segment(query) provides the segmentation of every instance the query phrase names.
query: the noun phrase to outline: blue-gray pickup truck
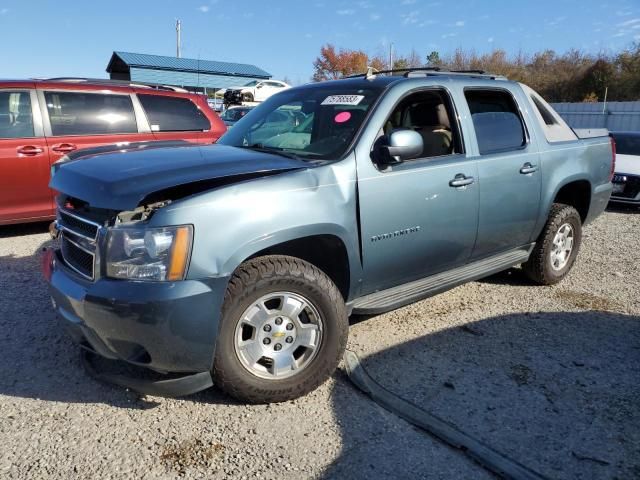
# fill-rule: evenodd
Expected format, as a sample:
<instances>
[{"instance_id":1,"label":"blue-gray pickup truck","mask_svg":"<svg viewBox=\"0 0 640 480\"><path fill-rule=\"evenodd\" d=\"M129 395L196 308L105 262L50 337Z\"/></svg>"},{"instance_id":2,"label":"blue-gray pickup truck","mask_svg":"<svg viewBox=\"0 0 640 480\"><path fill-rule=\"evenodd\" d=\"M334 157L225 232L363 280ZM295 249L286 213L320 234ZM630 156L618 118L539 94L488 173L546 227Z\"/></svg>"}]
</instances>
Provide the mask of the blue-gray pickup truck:
<instances>
[{"instance_id":1,"label":"blue-gray pickup truck","mask_svg":"<svg viewBox=\"0 0 640 480\"><path fill-rule=\"evenodd\" d=\"M480 72L439 72L426 69L395 74L372 74L289 89L266 100L240 120L216 145L142 148L122 146L78 155L57 165L50 186L57 191L58 248L47 253L43 262L55 310L78 343L92 354L167 373L166 391L184 395L215 384L244 402L275 402L295 398L314 389L333 373L345 349L349 314L379 314L519 264L534 284L552 285L566 276L577 258L583 226L603 212L611 194L615 156L607 132L575 133L541 97L524 85ZM274 112L296 117L296 122L273 122Z\"/></svg>"}]
</instances>

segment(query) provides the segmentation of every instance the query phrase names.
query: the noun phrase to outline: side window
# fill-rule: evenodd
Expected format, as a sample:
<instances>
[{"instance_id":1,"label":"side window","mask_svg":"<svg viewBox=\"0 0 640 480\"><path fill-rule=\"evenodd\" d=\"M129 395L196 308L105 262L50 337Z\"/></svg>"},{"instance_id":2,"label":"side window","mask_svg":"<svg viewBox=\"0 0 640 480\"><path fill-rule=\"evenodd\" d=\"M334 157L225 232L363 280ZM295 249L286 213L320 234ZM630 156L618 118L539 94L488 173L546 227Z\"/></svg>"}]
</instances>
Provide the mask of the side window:
<instances>
[{"instance_id":1,"label":"side window","mask_svg":"<svg viewBox=\"0 0 640 480\"><path fill-rule=\"evenodd\" d=\"M520 116L518 108L511 94L503 90L490 90L470 89L465 91L465 96L469 107L477 138L479 150L481 155L496 153L520 149L526 144L525 128Z\"/></svg>"},{"instance_id":2,"label":"side window","mask_svg":"<svg viewBox=\"0 0 640 480\"><path fill-rule=\"evenodd\" d=\"M531 98L537 110L545 124L545 125L550 126L557 124L556 120L551 113L542 103L536 96L532 95Z\"/></svg>"},{"instance_id":3,"label":"side window","mask_svg":"<svg viewBox=\"0 0 640 480\"><path fill-rule=\"evenodd\" d=\"M13 91L9 92L0 92L0 138L25 138L34 137L34 130L30 94L28 91Z\"/></svg>"},{"instance_id":4,"label":"side window","mask_svg":"<svg viewBox=\"0 0 640 480\"><path fill-rule=\"evenodd\" d=\"M521 84L524 93L529 96L533 105L531 109L533 115L537 120L542 129L547 141L551 143L576 140L577 138L575 134L562 118L558 114L542 97L530 88L525 85Z\"/></svg>"},{"instance_id":5,"label":"side window","mask_svg":"<svg viewBox=\"0 0 640 480\"><path fill-rule=\"evenodd\" d=\"M128 95L117 95L82 92L45 91L44 94L53 136L82 135L113 134L138 133L137 125L131 99Z\"/></svg>"},{"instance_id":6,"label":"side window","mask_svg":"<svg viewBox=\"0 0 640 480\"><path fill-rule=\"evenodd\" d=\"M449 96L443 89L433 89L410 94L399 103L388 118L383 128L383 136L377 141L386 141L387 136L395 129L410 129L419 133L423 140L423 151L419 158L424 158L463 153L462 141L455 120L455 114Z\"/></svg>"},{"instance_id":7,"label":"side window","mask_svg":"<svg viewBox=\"0 0 640 480\"><path fill-rule=\"evenodd\" d=\"M209 121L202 111L190 100L186 98L182 98L166 96L142 94L137 95L146 113L152 131L160 132L183 131L205 131L210 130L211 126Z\"/></svg>"}]
</instances>

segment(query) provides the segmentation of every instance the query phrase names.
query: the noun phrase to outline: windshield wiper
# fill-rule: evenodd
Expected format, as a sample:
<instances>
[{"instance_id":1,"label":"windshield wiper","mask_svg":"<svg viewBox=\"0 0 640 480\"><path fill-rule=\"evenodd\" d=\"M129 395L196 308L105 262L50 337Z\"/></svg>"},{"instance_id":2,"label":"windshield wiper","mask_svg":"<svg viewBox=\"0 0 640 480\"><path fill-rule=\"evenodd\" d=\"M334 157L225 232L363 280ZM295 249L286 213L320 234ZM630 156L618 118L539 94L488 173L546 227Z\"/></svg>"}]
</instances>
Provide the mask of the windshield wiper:
<instances>
[{"instance_id":1,"label":"windshield wiper","mask_svg":"<svg viewBox=\"0 0 640 480\"><path fill-rule=\"evenodd\" d=\"M299 160L300 157L282 148L278 147L272 147L266 146L261 143L257 143L250 145L244 145L240 148L245 148L266 153L270 153L282 156L287 158Z\"/></svg>"}]
</instances>

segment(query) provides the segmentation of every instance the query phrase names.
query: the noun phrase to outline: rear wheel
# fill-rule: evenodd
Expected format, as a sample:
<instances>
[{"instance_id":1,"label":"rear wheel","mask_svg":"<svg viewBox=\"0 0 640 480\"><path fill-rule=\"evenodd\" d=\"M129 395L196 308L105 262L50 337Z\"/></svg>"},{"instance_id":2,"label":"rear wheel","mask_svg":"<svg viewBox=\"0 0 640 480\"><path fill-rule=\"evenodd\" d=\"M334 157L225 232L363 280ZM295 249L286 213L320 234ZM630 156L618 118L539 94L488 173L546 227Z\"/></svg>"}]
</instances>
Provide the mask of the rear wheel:
<instances>
[{"instance_id":1,"label":"rear wheel","mask_svg":"<svg viewBox=\"0 0 640 480\"><path fill-rule=\"evenodd\" d=\"M255 403L265 403L289 400L303 395L319 386L335 370L345 349L348 331L347 312L341 295L334 283L321 271L303 260L284 256L265 256L245 262L234 273L226 293L214 364L213 375L217 385L231 395L243 401Z\"/></svg>"},{"instance_id":2,"label":"rear wheel","mask_svg":"<svg viewBox=\"0 0 640 480\"><path fill-rule=\"evenodd\" d=\"M537 283L544 285L552 285L558 283L568 274L574 263L581 245L582 227L580 215L573 207L562 204L553 204L546 224L533 250L529 259L523 266L525 272L530 279Z\"/></svg>"},{"instance_id":3,"label":"rear wheel","mask_svg":"<svg viewBox=\"0 0 640 480\"><path fill-rule=\"evenodd\" d=\"M242 101L245 102L252 102L254 101L254 97L253 94L249 93L243 93L242 96Z\"/></svg>"}]
</instances>

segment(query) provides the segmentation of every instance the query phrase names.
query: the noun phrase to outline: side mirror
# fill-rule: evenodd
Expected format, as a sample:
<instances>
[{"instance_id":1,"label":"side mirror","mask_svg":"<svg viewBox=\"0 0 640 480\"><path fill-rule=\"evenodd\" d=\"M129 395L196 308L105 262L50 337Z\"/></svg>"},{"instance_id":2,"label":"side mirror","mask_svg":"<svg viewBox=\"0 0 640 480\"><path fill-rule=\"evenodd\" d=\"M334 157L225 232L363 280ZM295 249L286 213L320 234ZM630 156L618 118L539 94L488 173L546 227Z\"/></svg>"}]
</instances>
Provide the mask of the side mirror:
<instances>
[{"instance_id":1,"label":"side mirror","mask_svg":"<svg viewBox=\"0 0 640 480\"><path fill-rule=\"evenodd\" d=\"M418 133L409 129L395 129L388 135L387 140L382 142L374 147L375 160L379 163L389 165L402 163L403 161L416 158L421 155L424 146L422 136Z\"/></svg>"},{"instance_id":2,"label":"side mirror","mask_svg":"<svg viewBox=\"0 0 640 480\"><path fill-rule=\"evenodd\" d=\"M262 88L263 86L263 84L259 84L255 87L258 88Z\"/></svg>"}]
</instances>

